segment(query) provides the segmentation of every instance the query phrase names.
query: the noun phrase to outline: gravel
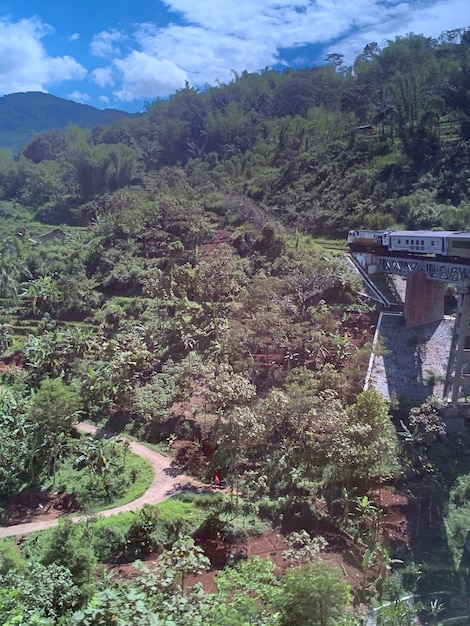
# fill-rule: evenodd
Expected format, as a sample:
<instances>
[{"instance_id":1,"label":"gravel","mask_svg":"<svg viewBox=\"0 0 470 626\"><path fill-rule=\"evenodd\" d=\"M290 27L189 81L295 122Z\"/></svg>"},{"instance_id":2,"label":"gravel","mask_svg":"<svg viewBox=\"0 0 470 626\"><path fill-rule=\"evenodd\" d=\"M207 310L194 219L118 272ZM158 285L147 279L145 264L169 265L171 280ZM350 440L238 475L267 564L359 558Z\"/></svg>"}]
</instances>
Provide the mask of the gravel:
<instances>
[{"instance_id":1,"label":"gravel","mask_svg":"<svg viewBox=\"0 0 470 626\"><path fill-rule=\"evenodd\" d=\"M366 386L373 386L389 400L397 400L408 405L420 405L430 394L442 397L453 330L455 321L453 317L446 316L441 322L434 322L411 328L406 327L402 314L382 313L377 327L374 351L371 358Z\"/></svg>"}]
</instances>

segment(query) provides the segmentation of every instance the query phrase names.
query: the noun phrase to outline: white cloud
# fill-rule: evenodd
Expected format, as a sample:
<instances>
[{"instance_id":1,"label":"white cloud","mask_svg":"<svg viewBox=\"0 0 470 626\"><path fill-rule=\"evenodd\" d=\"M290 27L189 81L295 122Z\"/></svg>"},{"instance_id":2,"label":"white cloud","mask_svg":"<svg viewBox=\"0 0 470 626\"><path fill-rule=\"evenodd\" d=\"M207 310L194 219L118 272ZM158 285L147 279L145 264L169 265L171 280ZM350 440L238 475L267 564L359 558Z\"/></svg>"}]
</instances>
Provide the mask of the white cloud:
<instances>
[{"instance_id":1,"label":"white cloud","mask_svg":"<svg viewBox=\"0 0 470 626\"><path fill-rule=\"evenodd\" d=\"M79 33L75 33L71 35L70 40L72 41L76 41L80 39L80 35Z\"/></svg>"},{"instance_id":2,"label":"white cloud","mask_svg":"<svg viewBox=\"0 0 470 626\"><path fill-rule=\"evenodd\" d=\"M404 36L409 33L421 34L427 37L438 38L442 32L456 28L469 26L466 22L470 22L470 11L468 0L444 0L434 3L406 3L398 4L385 14L373 13L353 32L332 45L325 51L325 55L330 52L339 52L344 54L346 62L351 63L368 43L375 42L382 48L399 36Z\"/></svg>"},{"instance_id":3,"label":"white cloud","mask_svg":"<svg viewBox=\"0 0 470 626\"><path fill-rule=\"evenodd\" d=\"M205 29L195 26L184 27L172 25L164 30L157 31L148 26L135 34L139 42L146 54L161 59L170 59L175 66L183 69L192 83L202 84L206 82L214 82L215 78L222 80L230 77L230 69L256 71L263 67L277 63L279 60L276 47L271 45L264 38L255 38L251 40L243 39L233 35L204 30Z\"/></svg>"},{"instance_id":4,"label":"white cloud","mask_svg":"<svg viewBox=\"0 0 470 626\"><path fill-rule=\"evenodd\" d=\"M168 97L188 80L190 84L201 87L205 84L214 84L216 80L226 81L232 78L231 70L251 72L283 63L282 54L285 49L299 49L299 57L311 64L321 63L329 52L343 53L346 63L351 63L367 44L375 40L381 48L397 36L411 32L437 37L442 31L466 25L470 20L469 0L256 0L164 0L167 8L181 16L179 23L172 23L165 27L149 24L140 24L126 39L126 45L133 40L134 50L122 58L117 44L124 42L124 33L116 30L104 31L93 38L92 51L101 56L113 54L115 58L108 67L93 71L94 81L103 87L115 84L115 96L124 101L143 98ZM313 48L304 47L315 46L320 58L311 58Z\"/></svg>"},{"instance_id":5,"label":"white cloud","mask_svg":"<svg viewBox=\"0 0 470 626\"><path fill-rule=\"evenodd\" d=\"M170 60L160 60L143 52L135 51L124 59L116 59L113 64L122 76L122 88L115 91L116 97L123 101L131 101L138 98L152 98L169 95L177 89L183 87L188 75Z\"/></svg>"},{"instance_id":6,"label":"white cloud","mask_svg":"<svg viewBox=\"0 0 470 626\"><path fill-rule=\"evenodd\" d=\"M113 76L113 70L111 66L106 68L98 68L92 71L91 74L94 82L101 87L112 86L115 84Z\"/></svg>"},{"instance_id":7,"label":"white cloud","mask_svg":"<svg viewBox=\"0 0 470 626\"><path fill-rule=\"evenodd\" d=\"M68 96L71 100L83 103L87 102L91 100L91 97L87 94L76 90L71 93Z\"/></svg>"},{"instance_id":8,"label":"white cloud","mask_svg":"<svg viewBox=\"0 0 470 626\"><path fill-rule=\"evenodd\" d=\"M82 79L86 74L86 70L76 60L69 56L57 57L49 57L40 41L44 36L54 31L35 17L14 22L0 19L0 93L8 93L24 91L46 91L49 85L70 80Z\"/></svg>"},{"instance_id":9,"label":"white cloud","mask_svg":"<svg viewBox=\"0 0 470 626\"><path fill-rule=\"evenodd\" d=\"M354 39L358 36L356 55L362 51L362 42L375 41L374 36L392 39L397 35L404 35L410 31L436 37L444 30L468 25L470 18L470 6L467 0L352 0L242 0L206 0L199 2L192 0L166 0L165 4L173 11L179 12L188 24L199 26L204 34L200 45L211 48L214 34L228 37L245 42L246 46L253 45L253 66L260 68L270 63L270 58L278 54L279 49L314 44L327 44L337 41L334 48L343 53L341 39L346 38L348 48L354 47ZM180 37L180 44L184 46L184 40L189 40L190 46L193 38L189 35ZM261 41L265 49L259 45Z\"/></svg>"},{"instance_id":10,"label":"white cloud","mask_svg":"<svg viewBox=\"0 0 470 626\"><path fill-rule=\"evenodd\" d=\"M205 0L205 2L194 2L190 0L170 0L166 3L172 10L180 12L189 23L196 24L210 31L214 31L249 41L255 40L260 38L275 49L308 43L327 37L335 37L351 24L352 20L369 10L371 4L369 0L345 1L321 0L315 2L308 0L259 0L255 3L251 0L227 0L223 2L216 0Z\"/></svg>"},{"instance_id":11,"label":"white cloud","mask_svg":"<svg viewBox=\"0 0 470 626\"><path fill-rule=\"evenodd\" d=\"M115 29L107 31L102 31L93 37L90 48L92 54L99 57L107 57L119 55L120 51L119 48L115 44L122 41L124 37L123 33Z\"/></svg>"},{"instance_id":12,"label":"white cloud","mask_svg":"<svg viewBox=\"0 0 470 626\"><path fill-rule=\"evenodd\" d=\"M409 27L407 32L413 32L437 38L443 31L452 30L456 28L470 26L470 6L467 0L442 0L432 3L427 3L419 7L419 10L413 11L408 24Z\"/></svg>"}]
</instances>

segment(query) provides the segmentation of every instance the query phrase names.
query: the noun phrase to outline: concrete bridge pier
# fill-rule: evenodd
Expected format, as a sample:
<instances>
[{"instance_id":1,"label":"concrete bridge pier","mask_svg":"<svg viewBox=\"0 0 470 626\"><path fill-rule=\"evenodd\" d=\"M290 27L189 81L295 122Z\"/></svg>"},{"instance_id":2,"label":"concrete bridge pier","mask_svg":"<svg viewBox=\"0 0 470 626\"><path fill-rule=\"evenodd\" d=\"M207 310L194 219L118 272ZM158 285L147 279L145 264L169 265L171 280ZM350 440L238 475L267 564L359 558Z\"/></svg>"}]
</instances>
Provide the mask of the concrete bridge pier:
<instances>
[{"instance_id":1,"label":"concrete bridge pier","mask_svg":"<svg viewBox=\"0 0 470 626\"><path fill-rule=\"evenodd\" d=\"M442 320L444 317L444 304L445 284L440 282L428 279L424 271L419 270L409 273L407 277L404 310L404 314L405 322L408 327L413 327L428 323Z\"/></svg>"},{"instance_id":2,"label":"concrete bridge pier","mask_svg":"<svg viewBox=\"0 0 470 626\"><path fill-rule=\"evenodd\" d=\"M470 329L469 325L470 305L470 282L467 281L459 286L459 290L455 323L450 350L445 384L444 389L444 397L449 402L456 406L458 402L467 401L467 397L470 397Z\"/></svg>"}]
</instances>

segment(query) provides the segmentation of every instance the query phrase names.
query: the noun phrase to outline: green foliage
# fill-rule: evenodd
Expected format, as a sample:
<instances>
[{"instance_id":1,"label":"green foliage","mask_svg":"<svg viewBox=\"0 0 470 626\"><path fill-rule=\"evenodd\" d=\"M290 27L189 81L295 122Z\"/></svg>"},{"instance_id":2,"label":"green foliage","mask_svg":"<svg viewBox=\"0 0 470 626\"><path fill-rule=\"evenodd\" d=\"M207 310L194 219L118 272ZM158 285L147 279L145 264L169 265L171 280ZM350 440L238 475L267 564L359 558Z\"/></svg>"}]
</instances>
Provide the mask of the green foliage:
<instances>
[{"instance_id":1,"label":"green foliage","mask_svg":"<svg viewBox=\"0 0 470 626\"><path fill-rule=\"evenodd\" d=\"M65 566L53 563L47 566L33 562L24 574L10 573L0 578L0 585L18 592L18 598L20 605L24 606L25 614L25 619L37 615L50 620L55 624L61 616L70 615L79 602L80 591L74 583L70 570Z\"/></svg>"},{"instance_id":2,"label":"green foliage","mask_svg":"<svg viewBox=\"0 0 470 626\"><path fill-rule=\"evenodd\" d=\"M16 150L32 139L33 135L52 128L65 130L74 124L83 128L91 128L99 124L104 125L116 123L120 119L128 117L126 113L114 110L98 110L90 106L79 104L48 94L40 92L21 93L11 94L1 97L0 104L2 124L0 128L1 145Z\"/></svg>"},{"instance_id":3,"label":"green foliage","mask_svg":"<svg viewBox=\"0 0 470 626\"><path fill-rule=\"evenodd\" d=\"M65 445L74 423L77 419L82 405L80 395L65 385L61 379L44 379L39 388L32 396L26 414L27 421L32 424L34 431L34 448L30 464L30 474L32 480L44 468L50 465L50 472L55 478L57 466L57 461L62 449Z\"/></svg>"},{"instance_id":4,"label":"green foliage","mask_svg":"<svg viewBox=\"0 0 470 626\"><path fill-rule=\"evenodd\" d=\"M156 176L161 223L157 224L182 241L187 249L194 249L210 231L210 225L199 204L202 196L210 207L216 205L214 189L238 199L227 213L228 222L260 221L266 210L281 216L285 223L324 234L344 235L350 227L375 223L442 224L447 199L456 207L468 198L467 179L468 158L460 168L454 143L456 139L467 140L468 42L465 29L458 29L458 38L434 40L417 33L395 38L382 48L370 43L354 62L354 74L339 63L287 72L241 73L233 82L199 92L191 88L179 90L166 102L153 103L145 114L110 128L98 126L90 133L73 129L64 134L60 122L41 133L25 146L17 164L4 157L3 197L37 205L42 216L89 222L88 210L100 195L124 188L136 174L139 181ZM236 238L240 251L251 249L273 261L283 245L266 225L262 236ZM417 211L400 206L399 197L410 197L428 185L422 174L429 177L436 196ZM57 102L56 110L78 106L43 94L25 94L36 101L35 114L46 115L43 102ZM15 95L3 98L1 104L9 108ZM135 228L145 230L144 220L135 220ZM80 106L80 113L89 115L94 109ZM112 118L123 113L94 112ZM264 204L250 214L254 202ZM441 159L449 159L444 168L438 166ZM176 195L187 200L182 205Z\"/></svg>"},{"instance_id":5,"label":"green foliage","mask_svg":"<svg viewBox=\"0 0 470 626\"><path fill-rule=\"evenodd\" d=\"M459 476L449 495L448 509L445 519L448 541L457 568L467 567L468 558L466 553L468 540L468 517L470 509L470 474Z\"/></svg>"},{"instance_id":6,"label":"green foliage","mask_svg":"<svg viewBox=\"0 0 470 626\"><path fill-rule=\"evenodd\" d=\"M197 575L210 568L210 560L205 556L202 548L196 545L193 539L188 536L183 536L175 541L172 547L163 553L159 561L159 565L164 586L169 584L178 586L182 596L185 590L185 581L188 575Z\"/></svg>"},{"instance_id":7,"label":"green foliage","mask_svg":"<svg viewBox=\"0 0 470 626\"><path fill-rule=\"evenodd\" d=\"M416 621L416 614L421 609L420 605L410 605L403 601L395 601L397 602L390 603L380 608L377 612L377 622L378 626L412 626Z\"/></svg>"},{"instance_id":8,"label":"green foliage","mask_svg":"<svg viewBox=\"0 0 470 626\"><path fill-rule=\"evenodd\" d=\"M342 579L342 575L329 566L322 563L316 563L287 571L283 578L280 592L277 602L280 612L280 626L326 626L340 624L347 616L350 589L347 583Z\"/></svg>"},{"instance_id":9,"label":"green foliage","mask_svg":"<svg viewBox=\"0 0 470 626\"><path fill-rule=\"evenodd\" d=\"M7 574L9 572L20 573L25 569L26 565L25 559L18 545L12 541L5 541L0 544L0 576Z\"/></svg>"},{"instance_id":10,"label":"green foliage","mask_svg":"<svg viewBox=\"0 0 470 626\"><path fill-rule=\"evenodd\" d=\"M42 618L38 613L28 614L27 610L22 604L19 599L19 592L15 589L7 589L0 586L0 618L3 626L52 626L51 621Z\"/></svg>"},{"instance_id":11,"label":"green foliage","mask_svg":"<svg viewBox=\"0 0 470 626\"><path fill-rule=\"evenodd\" d=\"M16 158L0 151L0 212L5 240L0 253L1 347L10 365L2 379L0 424L0 492L10 497L34 484L66 490L91 509L143 491L151 475L116 443L76 437L70 425L77 414L155 441L187 440L177 458L209 479L217 470L228 482L230 493L212 501L188 496L113 522L90 524L86 536L62 527L42 566L70 567L81 597L89 594L95 559L120 561L170 546L181 535L217 533L236 540L264 530L266 519L292 524L295 560L310 560L318 547L306 534L320 514L311 502L323 497L332 516L341 504L337 523L368 546L367 563L381 570L374 584L364 577L364 597L378 592L390 558L377 544L380 510L367 492L372 481L395 480L403 462L401 480L410 492L410 509L417 531L434 528L452 487L446 523L456 539L449 541L458 561L465 542L466 486L468 442L464 435L445 435L434 403L414 409L402 429L400 456L387 405L375 389L362 390L370 349L367 330L352 315L364 310L358 279L343 260L344 236L350 227L468 228L470 149L468 115L468 31L462 28L435 41L413 33L384 45L369 44L349 69L339 54L329 55L324 67L236 74L230 83L198 91L188 86L133 119L110 128L51 130L36 135ZM198 588L183 588L187 575L199 552L188 542L181 547L187 570L178 570L178 554L164 553L165 568L123 588L109 583L77 619L82 624L179 622L216 624L287 623L290 602L301 616L318 577L313 568L290 574L268 594L269 573L251 561L225 573L235 593L227 605L228 587L220 591L218 606ZM31 221L32 216L46 223L84 225L66 229L63 241L39 243L45 228ZM6 550L2 562L22 576L19 554ZM84 573L71 555L76 549L83 557ZM69 564L60 560L58 550L63 543ZM326 621L347 619L340 610ZM90 545L96 556L79 552ZM347 594L340 585L341 608Z\"/></svg>"},{"instance_id":12,"label":"green foliage","mask_svg":"<svg viewBox=\"0 0 470 626\"><path fill-rule=\"evenodd\" d=\"M44 548L40 560L43 565L48 566L52 564L63 567L70 571L74 584L79 588L81 596L86 598L90 595L95 585L96 559L91 544L87 540L86 529L82 526L64 518L51 533L47 544Z\"/></svg>"},{"instance_id":13,"label":"green foliage","mask_svg":"<svg viewBox=\"0 0 470 626\"><path fill-rule=\"evenodd\" d=\"M172 626L173 622L162 619L154 613L153 608L146 605L147 596L144 591L127 585L116 587L107 587L98 593L93 603L84 609L75 613L73 623L77 626L104 626L111 623L117 626Z\"/></svg>"},{"instance_id":14,"label":"green foliage","mask_svg":"<svg viewBox=\"0 0 470 626\"><path fill-rule=\"evenodd\" d=\"M269 559L262 559L257 556L249 559L240 561L232 567L228 567L217 573L216 582L219 594L218 600L214 607L214 614L210 623L226 626L241 624L257 623L262 624L278 624L277 615L273 613L273 608L279 593L279 583L273 572L273 565Z\"/></svg>"},{"instance_id":15,"label":"green foliage","mask_svg":"<svg viewBox=\"0 0 470 626\"><path fill-rule=\"evenodd\" d=\"M283 558L291 562L293 566L316 560L318 557L318 553L328 545L328 543L321 535L313 538L303 529L299 531L290 533L286 538L288 548L283 554Z\"/></svg>"},{"instance_id":16,"label":"green foliage","mask_svg":"<svg viewBox=\"0 0 470 626\"><path fill-rule=\"evenodd\" d=\"M94 524L92 533L93 550L99 563L112 563L119 562L123 560L127 560L128 554L128 544L126 538L126 531L122 524L118 523L102 525Z\"/></svg>"},{"instance_id":17,"label":"green foliage","mask_svg":"<svg viewBox=\"0 0 470 626\"><path fill-rule=\"evenodd\" d=\"M189 538L181 538L173 549L165 552L151 571L140 563L141 574L131 582L113 584L112 580L104 580L103 588L88 605L74 615L74 623L80 626L97 626L111 623L137 625L143 624L156 625L185 624L192 626L203 623L209 626L249 625L254 623L274 626L278 621L274 603L278 595L279 585L273 573L273 566L268 560L255 558L240 563L217 574L218 593L204 593L199 583L187 588L182 584L186 575L206 567L207 561Z\"/></svg>"},{"instance_id":18,"label":"green foliage","mask_svg":"<svg viewBox=\"0 0 470 626\"><path fill-rule=\"evenodd\" d=\"M356 403L348 407L347 411L349 423L345 432L346 447L350 452L350 470L360 479L368 479L372 477L383 478L395 475L397 468L397 441L395 432L389 415L387 402L375 388L371 387L358 395Z\"/></svg>"},{"instance_id":19,"label":"green foliage","mask_svg":"<svg viewBox=\"0 0 470 626\"><path fill-rule=\"evenodd\" d=\"M0 393L0 485L2 494L9 495L24 490L29 484L30 480L31 458L36 448L35 428L24 417L24 404L20 394L2 386Z\"/></svg>"},{"instance_id":20,"label":"green foliage","mask_svg":"<svg viewBox=\"0 0 470 626\"><path fill-rule=\"evenodd\" d=\"M54 481L60 488L73 496L80 505L88 510L93 510L107 508L124 504L142 495L149 486L153 478L153 473L150 463L146 460L130 452L125 442L108 441L98 438L84 436L79 440L69 441L66 453L57 465ZM46 480L44 486L49 486Z\"/></svg>"},{"instance_id":21,"label":"green foliage","mask_svg":"<svg viewBox=\"0 0 470 626\"><path fill-rule=\"evenodd\" d=\"M66 434L70 432L74 423L77 419L81 408L81 400L79 395L63 383L62 379L45 379L32 397L28 410L28 418L33 424L38 425L41 436L50 435L55 437L62 432Z\"/></svg>"},{"instance_id":22,"label":"green foliage","mask_svg":"<svg viewBox=\"0 0 470 626\"><path fill-rule=\"evenodd\" d=\"M159 520L159 510L149 505L145 505L142 509L135 514L135 518L126 533L125 540L126 552L134 559L140 558L145 555L153 551L157 546L155 536Z\"/></svg>"}]
</instances>

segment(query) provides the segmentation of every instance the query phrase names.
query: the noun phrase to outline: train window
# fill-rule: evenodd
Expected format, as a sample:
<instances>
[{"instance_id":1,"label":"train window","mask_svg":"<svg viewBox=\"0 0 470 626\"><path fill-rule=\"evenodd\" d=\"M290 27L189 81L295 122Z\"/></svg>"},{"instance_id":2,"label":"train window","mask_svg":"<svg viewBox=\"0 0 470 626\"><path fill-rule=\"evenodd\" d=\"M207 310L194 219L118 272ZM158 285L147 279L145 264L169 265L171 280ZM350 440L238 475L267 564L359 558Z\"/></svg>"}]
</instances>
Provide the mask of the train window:
<instances>
[{"instance_id":1,"label":"train window","mask_svg":"<svg viewBox=\"0 0 470 626\"><path fill-rule=\"evenodd\" d=\"M421 240L421 245L424 246L424 240Z\"/></svg>"},{"instance_id":2,"label":"train window","mask_svg":"<svg viewBox=\"0 0 470 626\"><path fill-rule=\"evenodd\" d=\"M407 239L406 241L406 245L408 245L409 244L409 240Z\"/></svg>"},{"instance_id":3,"label":"train window","mask_svg":"<svg viewBox=\"0 0 470 626\"><path fill-rule=\"evenodd\" d=\"M401 244L401 239L398 239L398 244Z\"/></svg>"},{"instance_id":4,"label":"train window","mask_svg":"<svg viewBox=\"0 0 470 626\"><path fill-rule=\"evenodd\" d=\"M434 246L434 242L435 241L431 240L431 246Z\"/></svg>"},{"instance_id":5,"label":"train window","mask_svg":"<svg viewBox=\"0 0 470 626\"><path fill-rule=\"evenodd\" d=\"M463 239L465 240L459 239L461 240L452 240L451 239L450 244L453 248L466 249L470 249L470 241L467 239Z\"/></svg>"}]
</instances>

